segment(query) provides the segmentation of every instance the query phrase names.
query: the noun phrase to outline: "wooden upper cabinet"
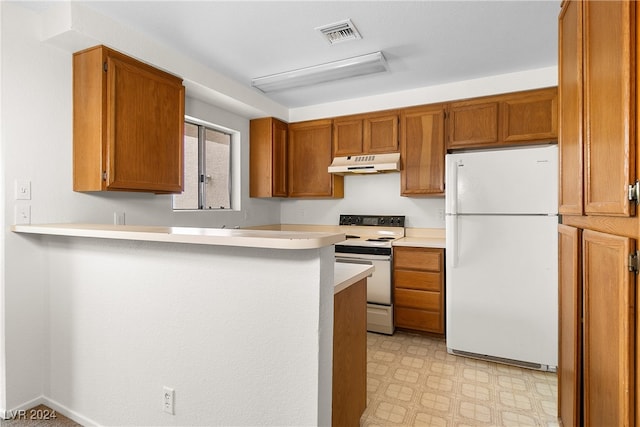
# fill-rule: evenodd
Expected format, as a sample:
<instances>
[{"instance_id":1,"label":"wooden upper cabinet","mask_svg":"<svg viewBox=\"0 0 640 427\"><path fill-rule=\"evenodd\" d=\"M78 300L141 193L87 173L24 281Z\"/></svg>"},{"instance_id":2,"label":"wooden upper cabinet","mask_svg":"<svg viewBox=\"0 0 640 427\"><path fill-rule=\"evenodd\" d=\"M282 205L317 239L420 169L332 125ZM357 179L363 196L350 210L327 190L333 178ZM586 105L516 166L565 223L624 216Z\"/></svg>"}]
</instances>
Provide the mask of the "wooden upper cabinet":
<instances>
[{"instance_id":1,"label":"wooden upper cabinet","mask_svg":"<svg viewBox=\"0 0 640 427\"><path fill-rule=\"evenodd\" d=\"M559 213L567 215L581 215L583 211L583 128L582 114L583 108L583 86L582 67L583 63L582 46L583 1L565 1L559 16L559 86L558 90L559 106L558 112L559 126L559 166L560 170L559 191Z\"/></svg>"},{"instance_id":2,"label":"wooden upper cabinet","mask_svg":"<svg viewBox=\"0 0 640 427\"><path fill-rule=\"evenodd\" d=\"M184 88L181 79L103 46L95 47L73 54L73 191L142 191L158 193L180 193L183 188Z\"/></svg>"},{"instance_id":3,"label":"wooden upper cabinet","mask_svg":"<svg viewBox=\"0 0 640 427\"><path fill-rule=\"evenodd\" d=\"M288 124L272 117L251 120L250 125L250 197L287 197L288 192L287 179Z\"/></svg>"},{"instance_id":4,"label":"wooden upper cabinet","mask_svg":"<svg viewBox=\"0 0 640 427\"><path fill-rule=\"evenodd\" d=\"M359 118L339 118L334 120L333 125L334 156L345 156L363 154L363 120Z\"/></svg>"},{"instance_id":5,"label":"wooden upper cabinet","mask_svg":"<svg viewBox=\"0 0 640 427\"><path fill-rule=\"evenodd\" d=\"M341 198L344 194L343 177L328 173L328 168L332 161L332 119L293 123L289 125L288 164L288 177L289 197L326 197Z\"/></svg>"},{"instance_id":6,"label":"wooden upper cabinet","mask_svg":"<svg viewBox=\"0 0 640 427\"><path fill-rule=\"evenodd\" d=\"M449 107L448 117L449 127L449 136L448 149L474 147L480 147L486 145L494 145L498 143L498 103L472 100L451 103Z\"/></svg>"},{"instance_id":7,"label":"wooden upper cabinet","mask_svg":"<svg viewBox=\"0 0 640 427\"><path fill-rule=\"evenodd\" d=\"M557 88L548 88L491 96L453 102L448 105L448 135L447 148L451 150L471 148L482 148L550 142L557 140Z\"/></svg>"},{"instance_id":8,"label":"wooden upper cabinet","mask_svg":"<svg viewBox=\"0 0 640 427\"><path fill-rule=\"evenodd\" d=\"M501 141L506 142L547 141L553 141L557 139L557 87L524 92L506 96L500 101L501 119L500 123L502 132Z\"/></svg>"},{"instance_id":9,"label":"wooden upper cabinet","mask_svg":"<svg viewBox=\"0 0 640 427\"><path fill-rule=\"evenodd\" d=\"M437 195L444 194L444 176L445 152L444 129L444 106L440 104L418 107L403 110L401 114L401 195L406 196Z\"/></svg>"},{"instance_id":10,"label":"wooden upper cabinet","mask_svg":"<svg viewBox=\"0 0 640 427\"><path fill-rule=\"evenodd\" d=\"M333 122L333 134L334 156L342 156L369 154L374 154L398 152L399 147L398 136L398 111L386 111L385 112L365 114L335 118Z\"/></svg>"},{"instance_id":11,"label":"wooden upper cabinet","mask_svg":"<svg viewBox=\"0 0 640 427\"><path fill-rule=\"evenodd\" d=\"M391 113L371 114L366 116L363 121L363 142L364 154L372 154L398 152L399 147L398 118L397 111Z\"/></svg>"},{"instance_id":12,"label":"wooden upper cabinet","mask_svg":"<svg viewBox=\"0 0 640 427\"><path fill-rule=\"evenodd\" d=\"M635 159L635 65L635 13L636 3L632 1L590 1L581 3L583 8L584 94L584 147L585 151L584 210L587 215L631 216L635 214L635 204L628 201L628 186L636 180Z\"/></svg>"}]
</instances>

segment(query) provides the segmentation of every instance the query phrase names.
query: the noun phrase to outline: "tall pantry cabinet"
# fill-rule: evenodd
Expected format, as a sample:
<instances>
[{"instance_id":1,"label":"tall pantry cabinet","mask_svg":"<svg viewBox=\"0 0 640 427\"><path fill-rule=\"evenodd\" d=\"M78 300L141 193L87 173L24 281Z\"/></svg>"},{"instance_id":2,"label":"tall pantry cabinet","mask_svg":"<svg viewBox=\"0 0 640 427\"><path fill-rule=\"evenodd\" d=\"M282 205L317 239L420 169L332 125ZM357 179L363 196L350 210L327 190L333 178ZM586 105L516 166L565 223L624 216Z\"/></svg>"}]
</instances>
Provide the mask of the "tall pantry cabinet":
<instances>
[{"instance_id":1,"label":"tall pantry cabinet","mask_svg":"<svg viewBox=\"0 0 640 427\"><path fill-rule=\"evenodd\" d=\"M637 198L636 169L638 114L636 104L638 31L636 24L640 10L633 1L563 1L559 19L559 113L560 191L559 210L563 221L559 228L559 256L560 348L558 372L558 412L564 426L640 426L638 406L638 364L640 352L636 351L639 330L636 309L638 304L636 288L638 259L636 249L640 229L636 209Z\"/></svg>"}]
</instances>

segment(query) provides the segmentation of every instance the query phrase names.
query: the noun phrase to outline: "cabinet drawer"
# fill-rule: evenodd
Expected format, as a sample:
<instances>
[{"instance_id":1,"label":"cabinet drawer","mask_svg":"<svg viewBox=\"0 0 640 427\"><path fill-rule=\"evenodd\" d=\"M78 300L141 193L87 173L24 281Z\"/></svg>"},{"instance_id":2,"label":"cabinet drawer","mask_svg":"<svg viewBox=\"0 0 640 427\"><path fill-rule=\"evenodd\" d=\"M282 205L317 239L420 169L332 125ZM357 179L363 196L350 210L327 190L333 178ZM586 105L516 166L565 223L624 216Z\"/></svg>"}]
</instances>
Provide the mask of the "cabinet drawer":
<instances>
[{"instance_id":1,"label":"cabinet drawer","mask_svg":"<svg viewBox=\"0 0 640 427\"><path fill-rule=\"evenodd\" d=\"M396 288L406 288L442 292L442 274L438 272L431 272L411 270L400 270L396 269L394 272L394 284Z\"/></svg>"},{"instance_id":2,"label":"cabinet drawer","mask_svg":"<svg viewBox=\"0 0 640 427\"><path fill-rule=\"evenodd\" d=\"M438 271L442 271L442 249L419 248L403 247L396 247L394 250L394 267L399 268L419 270Z\"/></svg>"},{"instance_id":3,"label":"cabinet drawer","mask_svg":"<svg viewBox=\"0 0 640 427\"><path fill-rule=\"evenodd\" d=\"M444 315L440 312L432 312L410 308L398 307L395 310L395 326L399 328L404 328L417 330L436 333L444 334Z\"/></svg>"},{"instance_id":4,"label":"cabinet drawer","mask_svg":"<svg viewBox=\"0 0 640 427\"><path fill-rule=\"evenodd\" d=\"M397 307L409 307L435 311L440 311L442 306L442 295L440 292L422 291L407 289L395 289L395 303Z\"/></svg>"}]
</instances>

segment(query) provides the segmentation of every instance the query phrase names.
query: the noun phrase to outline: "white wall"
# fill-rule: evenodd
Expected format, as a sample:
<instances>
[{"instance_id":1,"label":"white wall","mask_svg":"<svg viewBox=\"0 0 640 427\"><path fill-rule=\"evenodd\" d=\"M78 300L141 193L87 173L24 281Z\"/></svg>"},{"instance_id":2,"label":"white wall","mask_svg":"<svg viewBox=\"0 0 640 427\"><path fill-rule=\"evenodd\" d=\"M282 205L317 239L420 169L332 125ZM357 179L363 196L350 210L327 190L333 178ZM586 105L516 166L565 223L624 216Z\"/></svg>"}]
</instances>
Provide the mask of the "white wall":
<instances>
[{"instance_id":1,"label":"white wall","mask_svg":"<svg viewBox=\"0 0 640 427\"><path fill-rule=\"evenodd\" d=\"M238 425L309 426L330 424L332 335L333 319L333 247L304 250L280 250L57 237L34 238L45 244L49 259L50 317L49 331L51 344L46 395L56 408L60 405L83 415L85 424L112 425ZM162 392L165 385L175 390L175 416L162 411Z\"/></svg>"},{"instance_id":2,"label":"white wall","mask_svg":"<svg viewBox=\"0 0 640 427\"><path fill-rule=\"evenodd\" d=\"M325 224L338 225L339 214L406 215L406 227L431 228L444 228L444 217L438 215L443 214L444 206L444 198L440 196L424 197L420 198L414 197L400 197L400 172L389 173L373 175L348 175L344 177L344 189L345 197L341 199L311 200L307 199L292 200L283 200L281 206L281 222L285 224Z\"/></svg>"}]
</instances>

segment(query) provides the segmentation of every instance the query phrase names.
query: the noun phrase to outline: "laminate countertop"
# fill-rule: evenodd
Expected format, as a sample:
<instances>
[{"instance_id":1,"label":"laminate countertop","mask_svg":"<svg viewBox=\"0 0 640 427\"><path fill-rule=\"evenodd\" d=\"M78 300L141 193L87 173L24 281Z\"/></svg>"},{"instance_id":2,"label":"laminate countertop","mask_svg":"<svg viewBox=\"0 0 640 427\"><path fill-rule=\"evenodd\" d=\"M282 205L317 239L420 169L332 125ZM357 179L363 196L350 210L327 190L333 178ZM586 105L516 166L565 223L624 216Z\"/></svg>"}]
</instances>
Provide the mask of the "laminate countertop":
<instances>
[{"instance_id":1,"label":"laminate countertop","mask_svg":"<svg viewBox=\"0 0 640 427\"><path fill-rule=\"evenodd\" d=\"M205 245L234 246L273 249L288 249L292 250L321 248L345 240L345 234L331 232L287 231L178 227L93 224L42 224L40 225L15 225L11 227L12 232L31 234L141 241L148 241ZM374 270L373 265L334 263L334 293L338 293L353 284L371 275Z\"/></svg>"},{"instance_id":2,"label":"laminate countertop","mask_svg":"<svg viewBox=\"0 0 640 427\"><path fill-rule=\"evenodd\" d=\"M326 232L257 230L253 229L231 229L209 228L124 225L95 224L42 224L38 225L13 225L10 230L18 233L111 239L164 242L209 245L280 249L317 249L345 240L344 233Z\"/></svg>"},{"instance_id":3,"label":"laminate countertop","mask_svg":"<svg viewBox=\"0 0 640 427\"><path fill-rule=\"evenodd\" d=\"M348 263L336 262L334 270L334 294L336 294L352 285L353 284L369 276L373 273L375 267L372 265L354 264Z\"/></svg>"}]
</instances>

